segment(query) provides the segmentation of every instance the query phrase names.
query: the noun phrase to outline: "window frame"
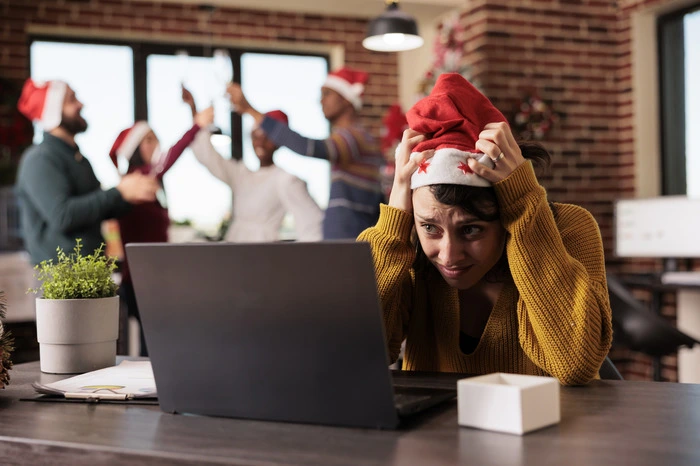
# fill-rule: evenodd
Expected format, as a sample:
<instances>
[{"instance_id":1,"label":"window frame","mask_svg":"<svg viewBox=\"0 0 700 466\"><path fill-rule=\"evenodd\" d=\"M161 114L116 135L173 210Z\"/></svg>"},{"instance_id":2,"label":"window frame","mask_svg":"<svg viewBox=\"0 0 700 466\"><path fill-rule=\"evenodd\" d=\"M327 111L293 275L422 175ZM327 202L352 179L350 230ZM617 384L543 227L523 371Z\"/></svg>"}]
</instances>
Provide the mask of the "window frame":
<instances>
[{"instance_id":1,"label":"window frame","mask_svg":"<svg viewBox=\"0 0 700 466\"><path fill-rule=\"evenodd\" d=\"M220 49L227 50L232 59L234 82L242 84L241 56L246 53L271 54L297 56L310 56L323 58L326 63L326 69L330 72L330 62L331 58L329 53L301 51L294 51L261 47L237 47L232 45L228 46L220 44L198 44L167 42L156 42L132 40L106 39L98 39L85 37L36 34L31 34L28 38L28 49L29 59L27 63L31 63L31 46L34 41L85 44L129 46L132 50L133 62L134 116L134 121L143 120L148 121L147 82L147 60L149 55L156 54L174 56L176 52L184 50L191 56L206 57L211 57L214 50ZM231 112L232 157L239 160L243 158L243 132L242 117L235 112ZM27 69L28 76L32 70Z\"/></svg>"},{"instance_id":2,"label":"window frame","mask_svg":"<svg viewBox=\"0 0 700 466\"><path fill-rule=\"evenodd\" d=\"M681 9L659 16L656 21L659 71L659 91L661 170L662 176L661 195L687 195L685 93L685 63L684 18L687 14L700 11L700 1Z\"/></svg>"}]
</instances>

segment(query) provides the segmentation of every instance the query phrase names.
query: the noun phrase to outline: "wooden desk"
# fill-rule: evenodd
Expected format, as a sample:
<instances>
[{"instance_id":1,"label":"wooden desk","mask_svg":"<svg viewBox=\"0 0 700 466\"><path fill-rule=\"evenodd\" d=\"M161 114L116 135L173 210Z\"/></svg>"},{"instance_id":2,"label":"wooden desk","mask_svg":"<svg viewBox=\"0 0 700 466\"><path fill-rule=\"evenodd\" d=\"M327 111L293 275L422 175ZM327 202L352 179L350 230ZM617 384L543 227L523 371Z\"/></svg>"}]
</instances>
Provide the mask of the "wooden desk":
<instances>
[{"instance_id":1,"label":"wooden desk","mask_svg":"<svg viewBox=\"0 0 700 466\"><path fill-rule=\"evenodd\" d=\"M5 464L62 464L83 465L106 464L151 465L212 464L263 465L281 464L320 465L449 465L453 464L498 465L591 465L596 464L673 465L700 465L700 385L641 382L597 381L585 387L562 388L562 420L560 424L521 437L459 427L455 402L424 414L399 431L380 431L162 414L156 406L98 405L18 401L33 393L29 383L40 378L37 362L19 365L12 372L12 384L0 394L0 456ZM435 378L418 373L418 379L428 386L449 386L454 383L455 376L445 375ZM42 376L42 382L52 381L50 377Z\"/></svg>"}]
</instances>

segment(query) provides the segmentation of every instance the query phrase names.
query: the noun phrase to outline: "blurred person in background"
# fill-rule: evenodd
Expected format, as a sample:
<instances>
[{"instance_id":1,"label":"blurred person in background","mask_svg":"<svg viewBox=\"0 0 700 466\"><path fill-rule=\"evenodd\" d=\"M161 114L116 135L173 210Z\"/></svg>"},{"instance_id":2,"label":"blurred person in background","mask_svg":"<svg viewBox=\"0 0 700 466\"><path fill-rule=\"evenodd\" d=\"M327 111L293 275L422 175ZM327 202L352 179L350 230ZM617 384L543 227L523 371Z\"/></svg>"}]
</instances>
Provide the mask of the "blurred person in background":
<instances>
[{"instance_id":1,"label":"blurred person in background","mask_svg":"<svg viewBox=\"0 0 700 466\"><path fill-rule=\"evenodd\" d=\"M61 81L40 82L26 79L17 107L29 120L41 122L44 132L42 143L30 147L23 155L19 165L15 190L19 199L20 217L24 241L33 263L57 258L57 246L67 252L72 251L78 238L82 239L83 251L90 254L104 242L100 226L104 220L124 215L135 205L154 201L159 186L156 178L140 173L134 173L124 177L115 188L103 190L87 158L82 155L75 141L77 135L87 130L88 124L81 115L83 104L78 100L74 91L69 85Z\"/></svg>"},{"instance_id":2,"label":"blurred person in background","mask_svg":"<svg viewBox=\"0 0 700 466\"><path fill-rule=\"evenodd\" d=\"M328 160L331 165L331 178L330 197L323 222L323 239L356 238L359 233L376 222L379 214L379 204L384 201L380 170L384 162L379 146L375 140L360 124L358 114L362 106L362 97L368 78L367 73L349 68L342 68L329 74L321 90L321 104L324 115L332 127L331 136L324 140L315 140L304 137L295 132L284 122L261 113L248 102L239 84L231 83L227 88L234 108L238 113L251 115L256 123L276 146L284 146L301 155Z\"/></svg>"},{"instance_id":3,"label":"blurred person in background","mask_svg":"<svg viewBox=\"0 0 700 466\"><path fill-rule=\"evenodd\" d=\"M285 215L290 212L294 219L296 238L300 241L320 241L322 237L321 225L323 218L323 212L311 197L304 181L275 165L273 158L278 146L266 136L264 131L256 125L251 132L252 145L261 167L256 171L249 170L242 160L230 159L225 158L215 150L211 142L211 135L208 129L213 122L213 108L202 111L208 118L191 146L196 158L215 177L228 185L232 191L232 222L225 235L224 240L234 242L265 242L280 240L280 230ZM277 109L266 113L265 117L284 125L288 123L288 116ZM189 94L185 99L195 111L194 101Z\"/></svg>"},{"instance_id":4,"label":"blurred person in background","mask_svg":"<svg viewBox=\"0 0 700 466\"><path fill-rule=\"evenodd\" d=\"M122 244L150 242L167 242L170 222L162 181L163 177L179 158L187 147L191 144L200 128L200 124L208 118L203 115L198 115L193 111L193 125L168 151L163 152L160 147L159 139L146 121L138 121L132 126L121 131L112 146L109 155L116 168L124 167L121 171L124 177L139 174L155 178L159 187L157 199L134 206L131 210L118 218L119 234ZM135 317L140 321L140 316L129 271L128 260L124 257L120 267L121 277L120 294L126 304L129 316ZM141 331L141 356L147 356L145 341ZM187 96L191 96L188 90L182 87L182 96L185 101Z\"/></svg>"}]
</instances>

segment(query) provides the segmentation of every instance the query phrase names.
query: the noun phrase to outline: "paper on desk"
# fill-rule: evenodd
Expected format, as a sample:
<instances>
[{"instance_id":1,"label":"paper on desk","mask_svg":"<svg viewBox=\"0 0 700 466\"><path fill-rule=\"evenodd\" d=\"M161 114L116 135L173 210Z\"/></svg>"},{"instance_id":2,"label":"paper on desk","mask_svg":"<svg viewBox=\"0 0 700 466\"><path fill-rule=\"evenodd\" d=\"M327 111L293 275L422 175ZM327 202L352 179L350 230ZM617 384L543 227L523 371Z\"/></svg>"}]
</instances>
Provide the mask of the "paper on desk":
<instances>
[{"instance_id":1,"label":"paper on desk","mask_svg":"<svg viewBox=\"0 0 700 466\"><path fill-rule=\"evenodd\" d=\"M37 382L32 384L36 391L40 393L54 395L62 395L67 398L84 399L126 400L136 398L156 398L157 394L154 377L150 361L130 361L126 360L115 366L90 372L49 384L41 384Z\"/></svg>"}]
</instances>

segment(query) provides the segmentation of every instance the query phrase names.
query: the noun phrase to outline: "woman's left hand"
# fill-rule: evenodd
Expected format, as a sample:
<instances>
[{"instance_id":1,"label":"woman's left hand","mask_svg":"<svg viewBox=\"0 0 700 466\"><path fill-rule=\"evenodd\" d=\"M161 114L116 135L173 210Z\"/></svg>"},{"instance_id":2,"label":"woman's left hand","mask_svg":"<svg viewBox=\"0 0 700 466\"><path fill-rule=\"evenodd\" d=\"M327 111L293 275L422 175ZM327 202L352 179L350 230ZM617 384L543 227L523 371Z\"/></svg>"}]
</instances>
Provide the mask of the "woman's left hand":
<instances>
[{"instance_id":1,"label":"woman's left hand","mask_svg":"<svg viewBox=\"0 0 700 466\"><path fill-rule=\"evenodd\" d=\"M509 125L505 122L488 123L479 135L479 138L475 145L476 148L491 158L494 162L494 167L490 168L480 163L475 159L470 158L468 161L470 168L478 175L493 183L496 183L506 178L525 161L520 149L512 133Z\"/></svg>"}]
</instances>

